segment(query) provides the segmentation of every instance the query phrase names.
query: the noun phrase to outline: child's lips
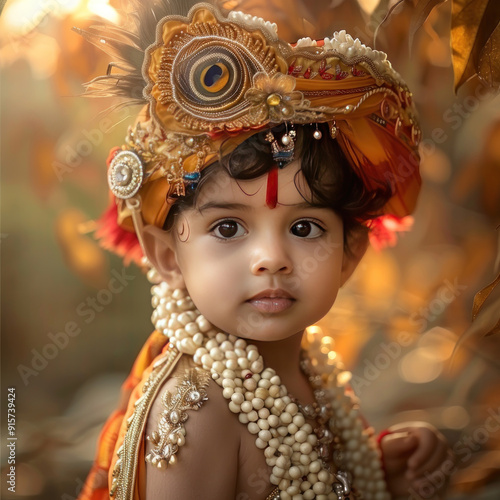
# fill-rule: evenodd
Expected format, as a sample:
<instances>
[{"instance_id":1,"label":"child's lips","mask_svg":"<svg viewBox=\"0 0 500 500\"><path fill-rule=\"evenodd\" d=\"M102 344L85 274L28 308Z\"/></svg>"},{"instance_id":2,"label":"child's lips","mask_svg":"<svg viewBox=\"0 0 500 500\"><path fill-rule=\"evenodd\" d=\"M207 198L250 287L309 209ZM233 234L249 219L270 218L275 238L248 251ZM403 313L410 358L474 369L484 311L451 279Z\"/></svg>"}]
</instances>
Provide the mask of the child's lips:
<instances>
[{"instance_id":1,"label":"child's lips","mask_svg":"<svg viewBox=\"0 0 500 500\"><path fill-rule=\"evenodd\" d=\"M270 313L276 313L284 311L292 306L294 300L287 298L261 298L259 299L250 299L248 302L254 307L261 312Z\"/></svg>"},{"instance_id":2,"label":"child's lips","mask_svg":"<svg viewBox=\"0 0 500 500\"><path fill-rule=\"evenodd\" d=\"M246 301L258 310L265 313L276 313L284 311L292 306L292 305L295 300L289 293L281 289L268 289L257 294L248 300Z\"/></svg>"}]
</instances>

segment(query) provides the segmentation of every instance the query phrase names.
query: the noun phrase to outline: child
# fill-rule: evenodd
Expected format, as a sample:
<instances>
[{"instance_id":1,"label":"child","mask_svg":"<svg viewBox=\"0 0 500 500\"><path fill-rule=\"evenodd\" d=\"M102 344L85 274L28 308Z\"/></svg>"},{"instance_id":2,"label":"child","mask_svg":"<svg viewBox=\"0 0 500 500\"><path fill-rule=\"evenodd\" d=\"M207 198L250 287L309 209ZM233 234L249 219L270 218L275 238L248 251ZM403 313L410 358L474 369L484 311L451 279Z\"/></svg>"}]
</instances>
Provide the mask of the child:
<instances>
[{"instance_id":1,"label":"child","mask_svg":"<svg viewBox=\"0 0 500 500\"><path fill-rule=\"evenodd\" d=\"M394 427L379 435L378 445L359 413L358 403L346 385L348 377L327 353L301 350L303 332L330 311L340 287L346 282L366 250L369 230L380 217L403 218L413 209L420 184L417 150L419 133L408 88L381 53L367 48L341 31L319 43L304 38L293 47L278 39L274 25L239 13L224 14L209 4L197 4L188 13L159 2L137 13L137 35L115 28L98 28L81 34L121 59L112 65L126 72L97 78L88 85L95 95L137 96L139 87L148 103L127 138L126 145L110 152L108 177L113 199L98 234L104 245L151 268L147 275L153 283L153 319L156 329L141 352L124 387L124 405L110 417L101 437L97 459L79 499L152 499L375 499L406 497L442 465L450 452L442 436L432 426L413 422Z\"/></svg>"}]
</instances>

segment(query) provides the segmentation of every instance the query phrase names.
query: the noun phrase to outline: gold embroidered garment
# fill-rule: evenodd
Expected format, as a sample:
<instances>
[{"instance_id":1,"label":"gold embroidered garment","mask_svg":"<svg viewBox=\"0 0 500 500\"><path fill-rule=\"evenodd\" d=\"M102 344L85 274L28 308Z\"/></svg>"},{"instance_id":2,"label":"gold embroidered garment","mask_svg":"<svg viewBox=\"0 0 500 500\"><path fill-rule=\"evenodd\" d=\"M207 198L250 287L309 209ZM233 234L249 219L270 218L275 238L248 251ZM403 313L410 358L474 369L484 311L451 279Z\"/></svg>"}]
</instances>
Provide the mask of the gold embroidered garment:
<instances>
[{"instance_id":1,"label":"gold embroidered garment","mask_svg":"<svg viewBox=\"0 0 500 500\"><path fill-rule=\"evenodd\" d=\"M109 496L117 500L138 500L144 497L145 486L144 431L150 409L162 385L169 377L182 355L174 348L169 348L155 359L149 369L145 371L143 380L140 382L142 395L137 399L132 395L129 402L126 415L115 446L115 456L112 460L110 470L109 481L110 487Z\"/></svg>"},{"instance_id":2,"label":"gold embroidered garment","mask_svg":"<svg viewBox=\"0 0 500 500\"><path fill-rule=\"evenodd\" d=\"M167 392L163 395L162 400L164 410L160 417L157 430L147 437L154 446L151 452L146 456L146 460L160 469L176 462L176 455L180 447L185 444L186 434L184 423L188 418L188 410L198 410L207 399L206 389L211 378L210 373L199 368L190 368L181 376L177 377L179 381L175 394Z\"/></svg>"},{"instance_id":3,"label":"gold embroidered garment","mask_svg":"<svg viewBox=\"0 0 500 500\"><path fill-rule=\"evenodd\" d=\"M180 353L168 344L168 338L154 331L141 351L122 389L122 408L117 409L109 418L100 436L96 459L78 499L83 500L145 500L146 483L145 479L146 461L163 468L169 464L174 465L177 453L183 453L180 448L189 437L185 432L184 424L189 417L189 412L200 409L206 400L206 390L211 378L208 372L192 365L191 358ZM172 376L176 367L180 373L178 386L172 393L166 392L162 398L164 411L158 417L158 428L148 437L154 447L146 457L145 434L147 421L154 402L165 382ZM279 492L276 488L266 499L277 499Z\"/></svg>"}]
</instances>

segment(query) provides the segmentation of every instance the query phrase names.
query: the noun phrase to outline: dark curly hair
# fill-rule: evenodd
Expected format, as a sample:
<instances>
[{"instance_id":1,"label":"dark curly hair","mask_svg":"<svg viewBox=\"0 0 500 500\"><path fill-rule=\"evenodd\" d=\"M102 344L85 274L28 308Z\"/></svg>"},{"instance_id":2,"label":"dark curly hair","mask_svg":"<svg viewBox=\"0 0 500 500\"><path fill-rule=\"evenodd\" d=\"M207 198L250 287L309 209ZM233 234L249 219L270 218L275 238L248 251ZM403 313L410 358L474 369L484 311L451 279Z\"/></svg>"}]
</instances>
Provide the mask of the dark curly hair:
<instances>
[{"instance_id":1,"label":"dark curly hair","mask_svg":"<svg viewBox=\"0 0 500 500\"><path fill-rule=\"evenodd\" d=\"M296 178L295 184L305 200L314 206L332 209L343 219L345 249L349 253L349 242L353 235L367 234L368 230L364 222L379 216L382 208L392 196L393 192L389 183L380 186L374 190L367 190L364 183L354 171L341 149L337 141L331 138L328 124L317 124L323 136L318 140L312 137L317 125L294 125L297 134L295 148L295 158L301 158L301 171L311 192L307 198L301 191ZM169 212L164 225L164 230L170 230L174 225L177 215L186 209L196 206L198 196L206 182L217 172L224 169L232 179L245 180L257 178L269 172L274 164L270 144L265 138L269 130L264 130L252 136L230 153L201 171L200 180L196 189L175 201ZM271 129L276 138L280 138L285 132L285 126L281 125Z\"/></svg>"}]
</instances>

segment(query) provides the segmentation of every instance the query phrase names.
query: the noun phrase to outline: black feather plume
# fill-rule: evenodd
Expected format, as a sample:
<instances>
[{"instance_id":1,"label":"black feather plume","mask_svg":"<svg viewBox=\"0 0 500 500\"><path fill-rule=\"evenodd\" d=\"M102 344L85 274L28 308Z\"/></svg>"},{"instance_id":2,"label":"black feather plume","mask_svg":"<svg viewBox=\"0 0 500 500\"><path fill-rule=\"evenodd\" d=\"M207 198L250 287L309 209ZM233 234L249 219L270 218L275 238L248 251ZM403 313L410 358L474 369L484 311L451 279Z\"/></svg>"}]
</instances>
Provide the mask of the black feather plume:
<instances>
[{"instance_id":1,"label":"black feather plume","mask_svg":"<svg viewBox=\"0 0 500 500\"><path fill-rule=\"evenodd\" d=\"M146 49L156 41L156 31L158 22L165 17L173 15L187 16L191 8L199 2L195 0L155 0L149 1L130 0L126 5L127 28L110 23L104 23L90 27L86 30L74 27L73 30L110 56L113 60L109 64L106 74L98 77L84 84L86 90L84 95L90 97L118 97L122 101L117 107L139 104L145 104L146 100L143 95L143 90L146 85L142 73L142 69Z\"/></svg>"}]
</instances>

